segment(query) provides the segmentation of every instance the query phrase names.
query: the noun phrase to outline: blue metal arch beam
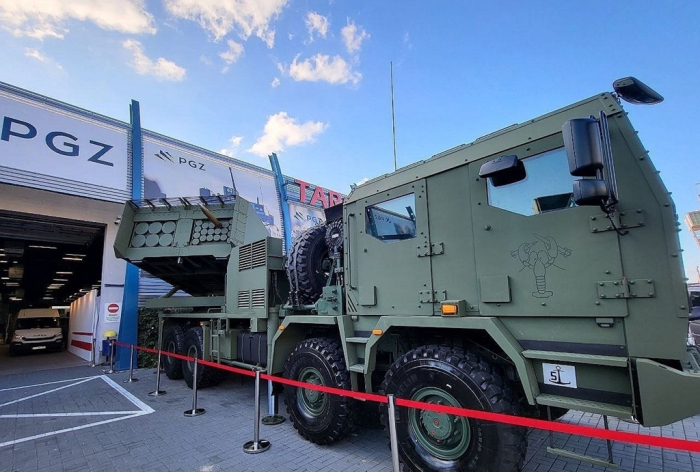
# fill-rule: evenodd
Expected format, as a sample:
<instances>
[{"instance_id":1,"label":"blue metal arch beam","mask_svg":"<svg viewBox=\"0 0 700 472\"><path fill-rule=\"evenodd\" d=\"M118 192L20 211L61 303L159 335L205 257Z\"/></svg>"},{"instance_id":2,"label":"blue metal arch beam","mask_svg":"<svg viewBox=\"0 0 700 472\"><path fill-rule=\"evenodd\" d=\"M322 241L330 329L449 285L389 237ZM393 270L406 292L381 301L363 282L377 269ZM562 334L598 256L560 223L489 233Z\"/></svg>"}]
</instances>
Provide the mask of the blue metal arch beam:
<instances>
[{"instance_id":1,"label":"blue metal arch beam","mask_svg":"<svg viewBox=\"0 0 700 472\"><path fill-rule=\"evenodd\" d=\"M138 324L138 307L139 271L137 267L131 264L127 264L126 271L122 307L122 312L118 338L120 342L128 344L137 344ZM132 199L140 201L143 197L142 193L143 177L142 136L139 101L132 100L130 111L132 163ZM129 368L129 349L122 348L117 350L116 361L117 369L121 370ZM136 365L136 358L133 363Z\"/></svg>"}]
</instances>

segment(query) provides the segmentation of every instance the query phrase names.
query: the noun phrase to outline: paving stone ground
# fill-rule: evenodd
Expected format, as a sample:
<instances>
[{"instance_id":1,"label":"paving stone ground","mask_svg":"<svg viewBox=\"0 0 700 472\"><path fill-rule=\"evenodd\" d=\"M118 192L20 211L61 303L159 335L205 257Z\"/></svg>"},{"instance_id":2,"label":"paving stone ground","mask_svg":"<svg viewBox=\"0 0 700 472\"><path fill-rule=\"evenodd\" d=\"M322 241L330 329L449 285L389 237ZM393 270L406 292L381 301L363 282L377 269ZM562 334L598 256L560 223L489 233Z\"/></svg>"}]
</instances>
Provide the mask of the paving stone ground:
<instances>
[{"instance_id":1,"label":"paving stone ground","mask_svg":"<svg viewBox=\"0 0 700 472\"><path fill-rule=\"evenodd\" d=\"M203 472L226 471L328 471L332 472L391 471L391 456L386 433L379 429L363 429L334 446L318 446L301 439L288 420L277 426L260 426L260 436L272 444L268 451L257 455L245 454L242 449L244 443L253 439L254 403L253 379L232 375L218 386L199 391L198 406L207 410L203 416L186 418L182 413L192 407L192 392L183 381L172 381L163 376L161 387L168 393L160 397L147 396L155 387L155 374L153 369L138 370L135 375L140 382L125 384L129 373L123 372L103 377L102 367L90 367L73 359L68 367L52 366L51 370L20 371L4 372L0 365L0 471L24 472L81 471L192 471ZM700 472L700 455L622 443L612 443L615 461L622 471L649 472ZM604 468L552 455L546 452L549 441L548 433L532 430L529 434L529 446L524 472L585 472ZM611 419L610 428L700 441L700 415L663 428L645 428ZM554 446L606 459L607 447L604 441L555 433L553 438ZM602 418L598 415L570 412L561 421L602 427ZM261 413L266 414L267 403L263 387Z\"/></svg>"}]
</instances>

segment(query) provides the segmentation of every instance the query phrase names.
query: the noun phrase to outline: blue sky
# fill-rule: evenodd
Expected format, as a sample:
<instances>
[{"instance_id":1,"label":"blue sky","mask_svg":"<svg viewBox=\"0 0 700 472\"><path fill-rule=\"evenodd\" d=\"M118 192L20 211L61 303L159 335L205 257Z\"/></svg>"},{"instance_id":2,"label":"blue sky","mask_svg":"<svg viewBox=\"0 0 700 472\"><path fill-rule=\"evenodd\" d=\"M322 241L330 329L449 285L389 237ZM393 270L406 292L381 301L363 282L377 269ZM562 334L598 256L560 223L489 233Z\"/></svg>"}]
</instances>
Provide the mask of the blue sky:
<instances>
[{"instance_id":1,"label":"blue sky","mask_svg":"<svg viewBox=\"0 0 700 472\"><path fill-rule=\"evenodd\" d=\"M409 164L511 124L523 121L608 89L616 78L636 75L666 97L664 103L651 107L626 105L631 118L676 203L680 216L700 207L695 186L700 180L694 149L700 118L700 76L698 63L700 3L689 1L667 2L550 2L231 0L12 0L0 2L0 80L127 122L130 99L140 101L143 125L151 130L268 168L267 153L277 151L284 173L346 193L351 183L393 171L389 63L394 64L398 166ZM696 282L700 251L684 224L681 236L687 275Z\"/></svg>"}]
</instances>

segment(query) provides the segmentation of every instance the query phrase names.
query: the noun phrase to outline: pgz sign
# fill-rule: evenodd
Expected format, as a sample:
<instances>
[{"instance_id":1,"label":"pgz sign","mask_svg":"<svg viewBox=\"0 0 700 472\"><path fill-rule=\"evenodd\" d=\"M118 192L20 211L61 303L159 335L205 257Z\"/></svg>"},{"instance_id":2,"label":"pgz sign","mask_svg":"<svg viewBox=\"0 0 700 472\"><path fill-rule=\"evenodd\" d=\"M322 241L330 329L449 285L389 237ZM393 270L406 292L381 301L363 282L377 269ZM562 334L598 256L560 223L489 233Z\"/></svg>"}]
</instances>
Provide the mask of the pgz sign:
<instances>
[{"instance_id":1,"label":"pgz sign","mask_svg":"<svg viewBox=\"0 0 700 472\"><path fill-rule=\"evenodd\" d=\"M58 154L65 156L74 157L80 155L80 146L77 144L78 138L68 133L60 131L54 131L47 133L44 140L49 149ZM3 120L2 130L0 134L0 140L9 142L12 136L16 139L32 139L36 137L38 133L37 129L33 124L10 117L5 116ZM113 163L102 158L114 147L111 145L92 140L88 140L90 144L99 148L90 150L91 155L86 159L90 162L113 167ZM65 139L60 143L60 138Z\"/></svg>"}]
</instances>

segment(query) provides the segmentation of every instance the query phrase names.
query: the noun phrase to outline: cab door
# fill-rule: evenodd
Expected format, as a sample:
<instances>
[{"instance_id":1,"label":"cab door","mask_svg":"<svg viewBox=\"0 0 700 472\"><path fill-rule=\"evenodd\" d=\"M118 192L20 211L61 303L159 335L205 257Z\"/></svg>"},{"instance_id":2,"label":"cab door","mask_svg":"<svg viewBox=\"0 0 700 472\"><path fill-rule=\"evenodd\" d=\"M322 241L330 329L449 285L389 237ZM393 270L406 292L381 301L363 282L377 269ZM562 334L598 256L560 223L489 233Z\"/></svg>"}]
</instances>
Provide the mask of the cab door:
<instances>
[{"instance_id":1,"label":"cab door","mask_svg":"<svg viewBox=\"0 0 700 472\"><path fill-rule=\"evenodd\" d=\"M475 252L481 303L481 315L516 316L597 317L627 317L627 302L615 294L622 291L623 272L618 237L615 231L610 231L609 223L598 207L577 207L573 201L572 184L575 178L570 175L560 133L503 152L517 155L523 162L527 175L524 180L495 188L489 179L479 178L479 169L488 159L470 163L471 188Z\"/></svg>"},{"instance_id":2,"label":"cab door","mask_svg":"<svg viewBox=\"0 0 700 472\"><path fill-rule=\"evenodd\" d=\"M430 237L428 229L427 193L425 180L420 180L357 201L349 211L347 220L349 239L346 257L351 273L346 275L348 311L370 314L429 315L433 314L430 250Z\"/></svg>"}]
</instances>

